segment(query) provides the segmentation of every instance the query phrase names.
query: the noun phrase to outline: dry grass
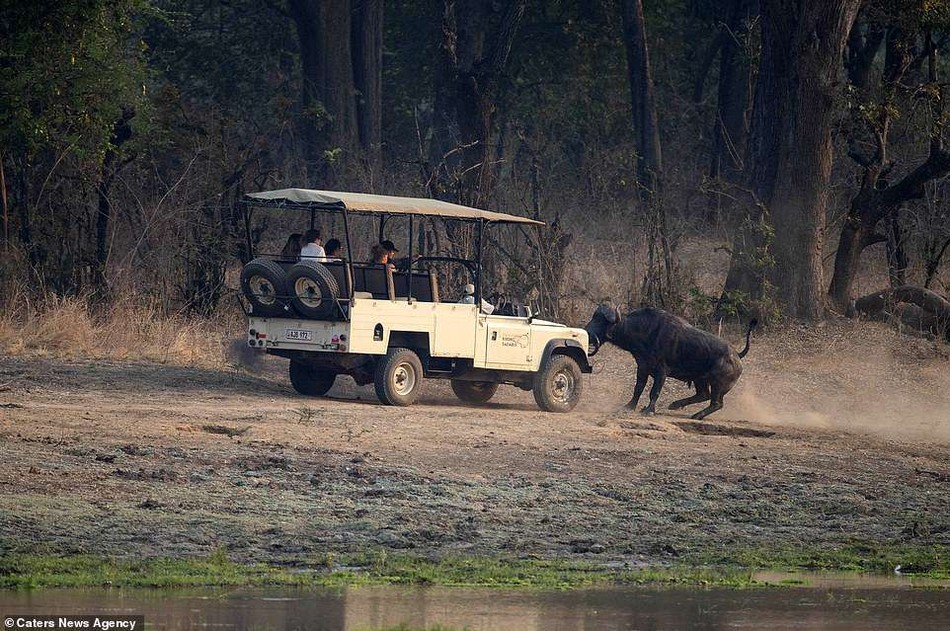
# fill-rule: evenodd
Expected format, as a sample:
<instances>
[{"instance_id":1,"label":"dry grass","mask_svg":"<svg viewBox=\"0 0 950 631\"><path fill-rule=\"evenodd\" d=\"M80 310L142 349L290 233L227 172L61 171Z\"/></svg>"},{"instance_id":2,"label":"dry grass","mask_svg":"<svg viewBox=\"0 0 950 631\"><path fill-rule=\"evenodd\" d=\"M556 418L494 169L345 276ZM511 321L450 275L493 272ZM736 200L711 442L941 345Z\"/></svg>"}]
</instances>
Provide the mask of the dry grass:
<instances>
[{"instance_id":1,"label":"dry grass","mask_svg":"<svg viewBox=\"0 0 950 631\"><path fill-rule=\"evenodd\" d=\"M134 295L125 295L110 306L94 307L84 297L61 297L51 294L34 301L25 291L15 289L8 294L7 307L0 316L0 352L11 355L25 355L70 358L96 358L146 360L190 366L220 367L226 363L230 341L241 333L244 325L239 313L227 308L210 318L190 316L180 312L167 314L156 300Z\"/></svg>"}]
</instances>

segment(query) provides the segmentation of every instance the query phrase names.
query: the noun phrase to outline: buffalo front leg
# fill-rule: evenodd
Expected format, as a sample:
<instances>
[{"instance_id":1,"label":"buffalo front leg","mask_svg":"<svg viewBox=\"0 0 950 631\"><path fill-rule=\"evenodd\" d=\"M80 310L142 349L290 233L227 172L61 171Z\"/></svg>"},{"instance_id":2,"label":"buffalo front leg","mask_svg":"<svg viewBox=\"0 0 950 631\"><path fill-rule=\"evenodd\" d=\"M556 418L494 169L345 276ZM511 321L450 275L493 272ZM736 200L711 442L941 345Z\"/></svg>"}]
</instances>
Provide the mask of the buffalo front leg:
<instances>
[{"instance_id":1,"label":"buffalo front leg","mask_svg":"<svg viewBox=\"0 0 950 631\"><path fill-rule=\"evenodd\" d=\"M653 383L651 389L649 402L647 406L643 408L642 413L646 415L654 415L657 401L666 379L666 369L661 367L662 368L655 369L652 374Z\"/></svg>"},{"instance_id":2,"label":"buffalo front leg","mask_svg":"<svg viewBox=\"0 0 950 631\"><path fill-rule=\"evenodd\" d=\"M638 365L637 372L635 389L631 399L627 406L635 409L637 406L646 384L649 373Z\"/></svg>"}]
</instances>

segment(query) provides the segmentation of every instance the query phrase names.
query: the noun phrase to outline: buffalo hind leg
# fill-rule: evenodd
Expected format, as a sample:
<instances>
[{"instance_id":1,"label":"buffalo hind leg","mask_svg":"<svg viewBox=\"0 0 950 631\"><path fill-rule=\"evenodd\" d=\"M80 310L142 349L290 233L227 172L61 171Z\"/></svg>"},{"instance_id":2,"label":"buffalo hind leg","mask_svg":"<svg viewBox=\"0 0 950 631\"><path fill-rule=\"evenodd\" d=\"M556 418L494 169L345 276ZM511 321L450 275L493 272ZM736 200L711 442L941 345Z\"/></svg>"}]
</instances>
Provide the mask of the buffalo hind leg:
<instances>
[{"instance_id":1,"label":"buffalo hind leg","mask_svg":"<svg viewBox=\"0 0 950 631\"><path fill-rule=\"evenodd\" d=\"M725 393L713 391L711 397L711 401L709 406L691 416L692 419L700 420L713 413L723 408L723 399Z\"/></svg>"},{"instance_id":2,"label":"buffalo hind leg","mask_svg":"<svg viewBox=\"0 0 950 631\"><path fill-rule=\"evenodd\" d=\"M675 401L669 405L669 409L673 410L682 408L686 406L710 400L711 396L708 384L704 381L695 381L696 391L696 395Z\"/></svg>"}]
</instances>

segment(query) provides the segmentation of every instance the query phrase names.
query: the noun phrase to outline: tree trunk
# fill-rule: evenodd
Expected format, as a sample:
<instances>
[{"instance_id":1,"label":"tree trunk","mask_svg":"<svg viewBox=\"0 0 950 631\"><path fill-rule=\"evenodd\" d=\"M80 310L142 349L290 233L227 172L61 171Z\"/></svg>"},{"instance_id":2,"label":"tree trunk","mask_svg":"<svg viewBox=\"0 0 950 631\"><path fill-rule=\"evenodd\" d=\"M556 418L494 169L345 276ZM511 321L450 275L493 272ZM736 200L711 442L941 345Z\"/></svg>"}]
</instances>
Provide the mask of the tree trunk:
<instances>
[{"instance_id":1,"label":"tree trunk","mask_svg":"<svg viewBox=\"0 0 950 631\"><path fill-rule=\"evenodd\" d=\"M758 0L734 0L730 6L725 22L724 40L721 51L717 109L714 133L710 177L715 178L721 177L732 184L741 181L749 128L748 115L752 100L752 54L743 44L749 40L758 8Z\"/></svg>"},{"instance_id":2,"label":"tree trunk","mask_svg":"<svg viewBox=\"0 0 950 631\"><path fill-rule=\"evenodd\" d=\"M100 167L99 180L96 187L97 201L95 283L101 289L105 287L105 269L108 259L108 247L112 207L110 195L112 185L120 167L116 162L121 145L132 138L131 120L135 115L134 109L126 108L114 125L111 140Z\"/></svg>"},{"instance_id":3,"label":"tree trunk","mask_svg":"<svg viewBox=\"0 0 950 631\"><path fill-rule=\"evenodd\" d=\"M524 13L526 0L510 0L497 20L497 27L490 32L494 3L489 0L470 0L463 2L444 0L443 35L437 69L432 141L428 153L432 174L428 189L439 198L470 205L481 205L491 194L494 176L494 132L498 77L504 72L516 34Z\"/></svg>"},{"instance_id":4,"label":"tree trunk","mask_svg":"<svg viewBox=\"0 0 950 631\"><path fill-rule=\"evenodd\" d=\"M383 24L383 0L353 0L352 31L352 49L354 81L357 99L356 110L360 145L365 156L374 164L378 161L381 143L381 116Z\"/></svg>"},{"instance_id":5,"label":"tree trunk","mask_svg":"<svg viewBox=\"0 0 950 631\"><path fill-rule=\"evenodd\" d=\"M755 195L768 209L775 235L772 252L775 261L768 272L768 278L787 315L812 320L822 317L824 302L822 252L828 186L832 159L831 131L838 74L845 43L860 5L860 0L762 0L762 53L756 90L750 149L752 188ZM751 287L753 296L761 297L764 287Z\"/></svg>"},{"instance_id":6,"label":"tree trunk","mask_svg":"<svg viewBox=\"0 0 950 631\"><path fill-rule=\"evenodd\" d=\"M887 223L887 257L890 285L894 287L906 285L906 272L909 265L909 258L906 247L906 239L898 218L901 208L898 206L893 209Z\"/></svg>"},{"instance_id":7,"label":"tree trunk","mask_svg":"<svg viewBox=\"0 0 950 631\"><path fill-rule=\"evenodd\" d=\"M948 237L941 246L934 249L933 255L928 257L925 266L925 279L924 288L928 289L932 283L940 266L941 261L944 255L950 248L950 237Z\"/></svg>"},{"instance_id":8,"label":"tree trunk","mask_svg":"<svg viewBox=\"0 0 950 631\"><path fill-rule=\"evenodd\" d=\"M851 210L841 232L834 263L834 270L828 294L832 307L844 313L851 296L854 278L859 270L860 256L864 249L876 240L873 237L874 225L869 225L868 221L862 219L862 212L854 210L854 201Z\"/></svg>"},{"instance_id":9,"label":"tree trunk","mask_svg":"<svg viewBox=\"0 0 950 631\"><path fill-rule=\"evenodd\" d=\"M329 164L337 160L341 149L343 159L357 144L359 135L356 122L356 108L351 47L351 5L349 0L326 2L319 0L289 0L289 8L296 25L303 73L302 100L304 119L303 134L306 158L313 169L311 179L324 180L330 175Z\"/></svg>"},{"instance_id":10,"label":"tree trunk","mask_svg":"<svg viewBox=\"0 0 950 631\"><path fill-rule=\"evenodd\" d=\"M659 193L662 177L662 158L655 102L655 95L650 64L642 0L621 0L621 14L626 52L633 123L637 141L637 174L641 197L648 202Z\"/></svg>"},{"instance_id":11,"label":"tree trunk","mask_svg":"<svg viewBox=\"0 0 950 631\"><path fill-rule=\"evenodd\" d=\"M662 156L656 107L656 101L651 69L642 0L621 0L621 14L629 80L632 120L637 141L637 174L638 190L645 210L649 244L647 272L641 290L641 300L660 307L670 307L675 294L673 248L662 192L663 177Z\"/></svg>"},{"instance_id":12,"label":"tree trunk","mask_svg":"<svg viewBox=\"0 0 950 631\"><path fill-rule=\"evenodd\" d=\"M886 29L879 23L868 19L866 12L861 15L855 22L848 37L846 68L849 82L860 90L867 90L871 83L872 72L874 67L873 63L883 41Z\"/></svg>"}]
</instances>

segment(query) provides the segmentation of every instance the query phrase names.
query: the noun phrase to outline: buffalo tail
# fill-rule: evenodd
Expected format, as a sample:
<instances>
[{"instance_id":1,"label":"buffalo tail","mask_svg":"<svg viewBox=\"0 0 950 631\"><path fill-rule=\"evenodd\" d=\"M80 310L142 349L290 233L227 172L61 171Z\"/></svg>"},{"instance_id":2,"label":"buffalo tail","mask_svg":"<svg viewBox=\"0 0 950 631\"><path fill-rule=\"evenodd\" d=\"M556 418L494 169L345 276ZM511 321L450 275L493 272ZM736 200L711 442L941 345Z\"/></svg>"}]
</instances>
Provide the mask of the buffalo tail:
<instances>
[{"instance_id":1,"label":"buffalo tail","mask_svg":"<svg viewBox=\"0 0 950 631\"><path fill-rule=\"evenodd\" d=\"M750 348L751 335L752 331L756 328L757 324L757 319L752 319L749 324L746 335L745 346L742 351L738 353L739 358L744 358L748 352Z\"/></svg>"}]
</instances>

